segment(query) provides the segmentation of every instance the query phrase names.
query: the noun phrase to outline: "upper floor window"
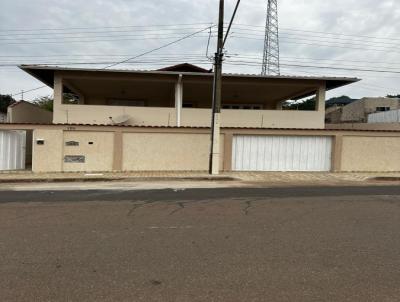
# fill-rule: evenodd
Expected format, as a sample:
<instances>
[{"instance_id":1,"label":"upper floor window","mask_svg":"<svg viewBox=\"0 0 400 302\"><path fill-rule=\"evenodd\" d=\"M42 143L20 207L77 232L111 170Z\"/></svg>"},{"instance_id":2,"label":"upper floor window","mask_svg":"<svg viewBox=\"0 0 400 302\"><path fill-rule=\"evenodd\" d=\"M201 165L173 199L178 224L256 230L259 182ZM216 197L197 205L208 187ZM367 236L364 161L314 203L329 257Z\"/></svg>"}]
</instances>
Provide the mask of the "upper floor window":
<instances>
[{"instance_id":1,"label":"upper floor window","mask_svg":"<svg viewBox=\"0 0 400 302\"><path fill-rule=\"evenodd\" d=\"M228 109L245 110L262 110L263 108L263 106L259 104L223 104L222 107L224 109Z\"/></svg>"},{"instance_id":2,"label":"upper floor window","mask_svg":"<svg viewBox=\"0 0 400 302\"><path fill-rule=\"evenodd\" d=\"M378 112L382 112L389 111L392 109L389 107L376 107L376 111Z\"/></svg>"},{"instance_id":3,"label":"upper floor window","mask_svg":"<svg viewBox=\"0 0 400 302\"><path fill-rule=\"evenodd\" d=\"M79 104L80 102L80 98L77 94L73 93L63 93L63 104Z\"/></svg>"},{"instance_id":4,"label":"upper floor window","mask_svg":"<svg viewBox=\"0 0 400 302\"><path fill-rule=\"evenodd\" d=\"M115 106L123 106L140 107L144 107L145 105L145 101L143 100L138 100L120 99L109 99L107 102L108 105Z\"/></svg>"},{"instance_id":5,"label":"upper floor window","mask_svg":"<svg viewBox=\"0 0 400 302\"><path fill-rule=\"evenodd\" d=\"M183 102L182 107L185 108L194 108L194 104L190 102Z\"/></svg>"}]
</instances>

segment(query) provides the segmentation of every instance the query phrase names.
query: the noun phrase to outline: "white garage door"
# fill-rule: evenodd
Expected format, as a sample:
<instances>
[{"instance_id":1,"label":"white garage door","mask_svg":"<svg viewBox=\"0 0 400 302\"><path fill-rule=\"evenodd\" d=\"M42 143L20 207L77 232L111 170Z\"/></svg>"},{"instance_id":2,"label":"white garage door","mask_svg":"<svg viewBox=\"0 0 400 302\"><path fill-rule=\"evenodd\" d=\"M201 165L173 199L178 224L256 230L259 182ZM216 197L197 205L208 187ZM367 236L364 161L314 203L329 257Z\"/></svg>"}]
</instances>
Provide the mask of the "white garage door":
<instances>
[{"instance_id":1,"label":"white garage door","mask_svg":"<svg viewBox=\"0 0 400 302\"><path fill-rule=\"evenodd\" d=\"M233 145L233 171L331 171L332 137L304 136L234 136Z\"/></svg>"},{"instance_id":2,"label":"white garage door","mask_svg":"<svg viewBox=\"0 0 400 302\"><path fill-rule=\"evenodd\" d=\"M14 170L25 169L26 135L26 131L0 131L0 170Z\"/></svg>"}]
</instances>

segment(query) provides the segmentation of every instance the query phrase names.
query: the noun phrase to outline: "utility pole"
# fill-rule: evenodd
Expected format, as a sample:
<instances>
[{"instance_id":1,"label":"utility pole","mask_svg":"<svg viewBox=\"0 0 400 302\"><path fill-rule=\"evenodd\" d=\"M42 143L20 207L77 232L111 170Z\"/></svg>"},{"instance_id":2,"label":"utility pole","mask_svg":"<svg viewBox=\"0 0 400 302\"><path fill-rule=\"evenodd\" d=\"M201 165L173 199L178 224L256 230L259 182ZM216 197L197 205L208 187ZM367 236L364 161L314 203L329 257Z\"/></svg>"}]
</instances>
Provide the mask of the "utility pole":
<instances>
[{"instance_id":1,"label":"utility pole","mask_svg":"<svg viewBox=\"0 0 400 302\"><path fill-rule=\"evenodd\" d=\"M222 66L223 56L224 34L224 0L220 0L219 9L218 35L217 50L215 54L214 71L213 95L212 106L212 122L211 129L212 127L211 142L210 162L209 173L215 175L219 174L220 166L219 168L220 148L220 120L221 110L222 88Z\"/></svg>"}]
</instances>

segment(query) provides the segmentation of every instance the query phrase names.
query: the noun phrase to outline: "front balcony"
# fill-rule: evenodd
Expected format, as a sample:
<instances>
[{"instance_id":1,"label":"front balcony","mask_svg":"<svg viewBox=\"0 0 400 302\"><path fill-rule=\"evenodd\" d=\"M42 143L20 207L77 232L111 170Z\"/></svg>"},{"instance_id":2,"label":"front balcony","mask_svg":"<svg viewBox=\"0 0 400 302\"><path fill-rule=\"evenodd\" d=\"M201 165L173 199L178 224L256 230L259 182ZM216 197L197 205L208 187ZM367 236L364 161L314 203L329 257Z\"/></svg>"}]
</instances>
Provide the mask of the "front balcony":
<instances>
[{"instance_id":1,"label":"front balcony","mask_svg":"<svg viewBox=\"0 0 400 302\"><path fill-rule=\"evenodd\" d=\"M128 77L124 75L112 76L75 73L65 74L57 73L54 80L55 97L53 122L67 124L124 125L152 126L187 127L211 127L212 77L203 77L197 78L190 75L167 74L155 76L150 74ZM256 128L285 128L324 129L325 95L325 84L318 81L296 81L280 79L227 78L223 84L222 106L221 119L221 127ZM314 94L316 98L316 107L314 111L296 111L282 110L282 105L285 101ZM74 104L64 98L68 94L74 94Z\"/></svg>"}]
</instances>

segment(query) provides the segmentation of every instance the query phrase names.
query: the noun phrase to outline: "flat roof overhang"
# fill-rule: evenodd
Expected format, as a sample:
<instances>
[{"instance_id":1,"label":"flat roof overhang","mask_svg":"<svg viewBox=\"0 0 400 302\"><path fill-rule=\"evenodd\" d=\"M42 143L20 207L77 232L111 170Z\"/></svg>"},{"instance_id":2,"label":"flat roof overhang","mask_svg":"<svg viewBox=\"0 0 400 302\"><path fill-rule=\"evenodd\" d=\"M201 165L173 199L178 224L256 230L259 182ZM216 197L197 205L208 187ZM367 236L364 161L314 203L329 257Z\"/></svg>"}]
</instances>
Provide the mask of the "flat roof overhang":
<instances>
[{"instance_id":1,"label":"flat roof overhang","mask_svg":"<svg viewBox=\"0 0 400 302\"><path fill-rule=\"evenodd\" d=\"M160 70L154 71L131 70L111 69L95 69L73 68L49 66L37 65L20 65L19 67L23 70L53 89L55 73L58 72L65 74L83 74L87 76L103 76L110 77L115 76L119 77L130 76L140 76L149 79L153 77L162 78L173 81L181 74L187 81L194 82L204 80L210 80L214 77L212 73L196 72L189 72L167 71ZM304 87L315 85L322 82L326 84L326 89L330 90L360 81L358 78L336 77L320 77L304 76L268 75L264 76L252 74L223 74L223 79L229 83L245 83L271 85L286 85L299 88L293 90L292 99L297 100L314 95L314 91L310 91L304 92ZM303 86L303 91L300 87Z\"/></svg>"}]
</instances>

